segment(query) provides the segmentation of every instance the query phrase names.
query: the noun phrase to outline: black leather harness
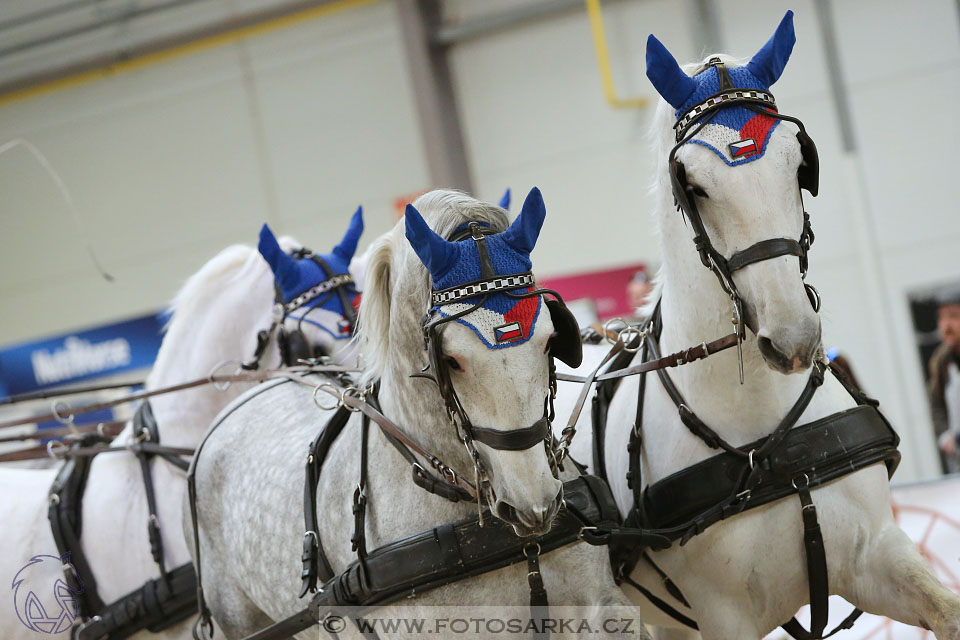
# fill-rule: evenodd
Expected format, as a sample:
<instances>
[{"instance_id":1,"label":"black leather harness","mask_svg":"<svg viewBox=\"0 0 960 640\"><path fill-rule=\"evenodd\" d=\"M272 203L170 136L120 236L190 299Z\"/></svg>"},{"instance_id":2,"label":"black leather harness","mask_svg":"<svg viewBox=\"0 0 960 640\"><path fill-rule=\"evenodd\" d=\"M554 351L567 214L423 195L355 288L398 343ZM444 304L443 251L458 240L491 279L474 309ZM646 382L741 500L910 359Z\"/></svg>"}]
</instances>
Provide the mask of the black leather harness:
<instances>
[{"instance_id":1,"label":"black leather harness","mask_svg":"<svg viewBox=\"0 0 960 640\"><path fill-rule=\"evenodd\" d=\"M313 593L310 604L296 614L246 637L245 640L274 640L286 638L319 622L341 607L383 605L408 596L517 563L527 562L531 608L547 607L549 603L539 567L539 555L578 541L584 527L611 527L619 524L619 514L607 483L593 476L581 476L563 484L564 505L549 533L536 538L519 538L510 526L490 516L489 510L463 521L438 526L367 552L365 538L367 452L370 417L377 416L376 389L363 402L340 407L310 444L307 456L303 503L306 534L303 541L301 597ZM354 531L351 540L358 559L337 574L323 551L316 510L316 490L327 454L358 405L366 403L362 416L360 478L353 497ZM453 501L473 498L456 491L461 488L425 470L405 445L383 429L384 435L414 468L413 479L419 487ZM196 587L200 616L194 628L194 638L209 637L212 626L203 595L202 582L198 574ZM195 557L199 557L195 475L188 474L188 486L194 530Z\"/></svg>"},{"instance_id":2,"label":"black leather harness","mask_svg":"<svg viewBox=\"0 0 960 640\"><path fill-rule=\"evenodd\" d=\"M806 632L795 618L782 627L799 640L826 638L840 630L850 628L861 613L857 608L836 629L824 635L828 614L829 583L823 541L810 489L883 461L891 477L900 461L898 434L878 410L878 403L853 386L838 369L816 362L801 396L771 435L740 447L729 444L691 411L664 369L656 371L668 394L677 406L682 423L695 435L720 453L644 488L641 479L642 421L646 377L641 373L635 422L628 445L629 469L626 479L635 499L622 527L587 529L582 539L593 544L609 544L616 578L637 588L668 615L694 629L697 624L628 578L638 561L647 562L660 574L668 591L682 603L687 604L680 590L653 561L645 549L667 546L678 539L681 546L711 525L742 512L796 494L801 502L811 606L811 630ZM857 402L855 407L794 428L823 379L827 367ZM606 480L603 458L607 410L620 381L619 377L600 382L594 400L594 471ZM641 338L641 361L659 357L657 345L661 329L658 305ZM616 358L610 370L626 367L634 354Z\"/></svg>"},{"instance_id":3,"label":"black leather harness","mask_svg":"<svg viewBox=\"0 0 960 640\"><path fill-rule=\"evenodd\" d=\"M515 564L526 562L530 571L527 577L531 587L531 606L542 607L548 604L539 569L539 555L576 542L580 531L586 525L614 525L619 519L617 508L607 484L598 478L584 475L564 483L565 505L549 533L536 538L518 538L510 526L488 516L482 528L477 517L443 525L390 543L362 555L323 586L313 597L308 607L290 617L245 638L245 640L271 640L288 637L322 621L328 615L343 607L384 605L406 597Z\"/></svg>"},{"instance_id":4,"label":"black leather harness","mask_svg":"<svg viewBox=\"0 0 960 640\"><path fill-rule=\"evenodd\" d=\"M156 455L185 470L188 466L176 453L159 445L159 430L147 400L138 409L132 421L136 440L127 447L140 460L149 514L147 530L152 555L160 572L160 577L148 581L140 588L107 605L99 596L95 577L80 544L82 528L82 501L93 457L99 453L110 451L109 440L95 433L85 435L77 441L71 451L77 455L67 457L50 490L50 506L48 512L52 533L60 555L68 555L77 572L64 572L68 581L79 577L81 584L70 584L78 594L79 606L78 617L87 621L74 628L72 637L79 640L98 640L105 637L115 640L126 638L144 629L156 633L188 618L196 612L195 577L193 565L189 563L168 571L165 566L150 463Z\"/></svg>"}]
</instances>

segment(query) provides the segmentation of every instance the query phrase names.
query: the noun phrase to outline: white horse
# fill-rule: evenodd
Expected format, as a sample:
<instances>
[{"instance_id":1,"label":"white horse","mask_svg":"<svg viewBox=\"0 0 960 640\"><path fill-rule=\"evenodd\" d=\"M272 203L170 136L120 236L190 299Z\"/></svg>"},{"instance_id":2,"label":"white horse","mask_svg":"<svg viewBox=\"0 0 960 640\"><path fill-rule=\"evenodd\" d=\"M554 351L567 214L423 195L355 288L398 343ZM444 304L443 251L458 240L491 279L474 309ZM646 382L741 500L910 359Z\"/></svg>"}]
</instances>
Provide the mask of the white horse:
<instances>
[{"instance_id":1,"label":"white horse","mask_svg":"<svg viewBox=\"0 0 960 640\"><path fill-rule=\"evenodd\" d=\"M256 250L238 244L222 251L191 276L171 304L172 315L154 366L145 384L148 391L207 376L226 357L245 361L256 350L258 330L269 328L274 318L275 276ZM151 554L147 533L148 510L139 460L125 453L107 453L93 458L82 505L82 548L95 577L101 599L108 605L160 574ZM48 493L58 470L0 468L0 513L4 514L0 535L0 577L10 584L21 569L37 556L59 556L47 517ZM223 391L210 384L150 399L162 446L195 448L216 412L251 384L235 384ZM191 561L182 536L181 508L186 485L184 472L158 457L151 464L166 570L170 570ZM318 314L323 327L301 323L308 346L320 346L332 353L348 343L337 337L344 318ZM28 617L18 596L17 607L0 608L0 635L4 640L33 639L37 633L21 622ZM58 617L60 608L70 609L56 593L40 592L33 598L48 610L35 609L29 616ZM267 228L261 235L261 250L289 272L294 258L277 258L272 250L283 253ZM362 225L358 216L338 249L347 263L354 252ZM259 361L262 366L279 365L281 356L276 340L269 340ZM190 636L189 621L167 629L160 637L185 638ZM119 445L132 442L135 436L131 422L113 443ZM289 331L295 330L299 314L311 310L306 306L287 320ZM32 572L58 563L33 563ZM282 242L289 250L301 246L286 238Z\"/></svg>"},{"instance_id":2,"label":"white horse","mask_svg":"<svg viewBox=\"0 0 960 640\"><path fill-rule=\"evenodd\" d=\"M229 405L215 422L194 463L198 535L202 583L212 615L229 638L237 638L298 612L308 601L298 600L304 533L303 485L307 446L333 414L314 405L309 387L287 382L264 385ZM473 461L454 429L437 385L414 375L427 363L421 323L431 297L431 274L436 289L477 280L481 270L474 239L451 243L443 240L472 220L500 231L507 227L505 211L456 192L435 191L420 197L401 223L372 246L360 311L360 341L366 364L365 383L379 382L378 398L384 414L422 446L459 471L473 470ZM540 420L548 392L548 347L555 327L538 295L511 303L503 293L489 296L489 303L446 325L440 335L443 362L464 411L472 423L510 433ZM449 501L423 491L410 481L411 466L372 424L368 444L366 547L372 549L401 538L476 514L476 503ZM556 514L560 488L541 441L526 449L506 451L475 444L493 490L491 510L525 536L545 532ZM349 540L355 521L350 507L360 475L361 418L354 414L330 450L316 489L320 540L335 573L356 559ZM580 605L601 617L604 605L630 605L612 578L605 550L575 543L543 555L539 561L551 604ZM377 618L430 618L430 605L524 605L530 597L526 565L514 565L422 593L376 611ZM509 230L485 238L497 274L529 271L529 255L546 211L535 189ZM521 336L497 340L494 327L504 321L494 307L505 302L521 327ZM456 303L434 309L442 317L457 311ZM648 637L637 623L629 637ZM317 628L302 632L297 638L316 638Z\"/></svg>"},{"instance_id":3,"label":"white horse","mask_svg":"<svg viewBox=\"0 0 960 640\"><path fill-rule=\"evenodd\" d=\"M650 555L687 597L689 608L672 596L651 566L642 560L630 576L680 613L698 622L704 640L757 640L788 620L809 599L799 500L792 495L717 523L686 543ZM738 269L732 278L743 299L748 332L743 345L744 384L740 384L736 348L668 371L691 410L727 441L738 447L769 435L802 393L814 358L822 359L820 320L808 299L794 255L782 255ZM960 639L960 597L942 587L910 539L897 526L892 516L886 466L875 464L812 490L829 567L829 589L863 610L932 630L939 640ZM749 135L712 124L677 151L709 238L724 258L768 238L797 239L803 230L804 210L797 186L798 170L806 160L790 123L780 122L765 141L761 127ZM718 69L707 61L682 69L651 35L647 52L648 75L665 99L658 106L652 127L659 160L654 192L656 199L654 214L663 260L653 298L659 301L663 323L659 352L669 354L731 333L731 302L692 245L692 228L675 207L667 156L677 141L673 124L689 107L717 92ZM644 487L717 454L680 421L677 408L655 374L647 374L642 419L642 482ZM603 461L621 512L626 514L634 502L625 477L629 468L627 444L636 417L639 377L624 378L609 408ZM792 14L788 14L774 38L744 68L721 56L737 88L767 89L780 74L793 45ZM854 406L851 396L830 372L797 423L802 425ZM677 626L677 622L656 609L639 591L623 586L651 624ZM591 460L590 420L583 415L572 453L586 461ZM738 164L736 153L752 142L758 161ZM598 364L602 347L586 353L584 370ZM687 637L687 633L666 630L656 637ZM767 81L749 85L746 71ZM735 114L727 116L727 128L738 126Z\"/></svg>"}]
</instances>

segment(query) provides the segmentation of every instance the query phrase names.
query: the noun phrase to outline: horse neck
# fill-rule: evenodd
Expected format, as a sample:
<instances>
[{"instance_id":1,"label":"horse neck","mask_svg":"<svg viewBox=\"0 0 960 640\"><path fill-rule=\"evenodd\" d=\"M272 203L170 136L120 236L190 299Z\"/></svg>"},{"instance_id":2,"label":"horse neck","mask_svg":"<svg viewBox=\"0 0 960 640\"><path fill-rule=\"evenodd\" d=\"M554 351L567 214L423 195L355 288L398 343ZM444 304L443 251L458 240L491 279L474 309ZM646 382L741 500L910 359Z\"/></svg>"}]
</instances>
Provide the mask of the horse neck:
<instances>
[{"instance_id":1,"label":"horse neck","mask_svg":"<svg viewBox=\"0 0 960 640\"><path fill-rule=\"evenodd\" d=\"M808 374L784 375L769 369L761 356L754 334L748 330L743 345L744 384L740 385L736 346L707 359L668 370L670 376L685 399L687 406L734 445L747 443L768 434L798 398L808 378ZM721 337L734 331L731 301L721 288L716 276L701 264L689 230L679 213L668 204L669 192L661 200L661 255L665 256L661 273L662 291L660 302L663 325L659 348L664 355Z\"/></svg>"},{"instance_id":2,"label":"horse neck","mask_svg":"<svg viewBox=\"0 0 960 640\"><path fill-rule=\"evenodd\" d=\"M455 429L448 416L436 383L424 378L410 376L421 372L428 359L423 343L419 322L419 314L408 307L402 308L396 304L392 307L389 330L390 358L380 380L379 400L385 415L424 448L458 471L467 473L472 465L464 447L457 437ZM410 300L406 295L396 295L393 300Z\"/></svg>"},{"instance_id":3,"label":"horse neck","mask_svg":"<svg viewBox=\"0 0 960 640\"><path fill-rule=\"evenodd\" d=\"M234 373L240 360L248 359L254 352L257 331L271 326L272 277L264 267L255 262L245 265L220 291L213 291L202 305L175 312L145 386L150 391L208 377L216 366L229 358L234 360L217 371L222 374ZM252 385L248 383L233 383L224 391L209 383L188 389L154 396L150 400L160 433L162 443L169 446L196 447L209 425L220 410ZM271 344L261 360L261 367L280 361L276 344Z\"/></svg>"}]
</instances>

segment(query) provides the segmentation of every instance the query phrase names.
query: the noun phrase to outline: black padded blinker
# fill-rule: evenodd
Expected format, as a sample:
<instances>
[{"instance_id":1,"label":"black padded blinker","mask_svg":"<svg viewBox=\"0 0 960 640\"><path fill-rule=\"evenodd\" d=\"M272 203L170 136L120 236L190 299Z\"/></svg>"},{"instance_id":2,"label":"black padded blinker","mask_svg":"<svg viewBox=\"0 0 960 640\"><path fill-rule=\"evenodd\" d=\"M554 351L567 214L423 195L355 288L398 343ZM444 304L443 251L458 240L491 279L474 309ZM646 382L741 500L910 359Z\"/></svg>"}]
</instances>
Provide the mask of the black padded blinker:
<instances>
[{"instance_id":1,"label":"black padded blinker","mask_svg":"<svg viewBox=\"0 0 960 640\"><path fill-rule=\"evenodd\" d=\"M579 326L575 318L566 305L558 300L547 300L546 304L549 310L554 327L555 333L550 342L550 352L552 356L573 368L579 367L582 362L582 347Z\"/></svg>"}]
</instances>

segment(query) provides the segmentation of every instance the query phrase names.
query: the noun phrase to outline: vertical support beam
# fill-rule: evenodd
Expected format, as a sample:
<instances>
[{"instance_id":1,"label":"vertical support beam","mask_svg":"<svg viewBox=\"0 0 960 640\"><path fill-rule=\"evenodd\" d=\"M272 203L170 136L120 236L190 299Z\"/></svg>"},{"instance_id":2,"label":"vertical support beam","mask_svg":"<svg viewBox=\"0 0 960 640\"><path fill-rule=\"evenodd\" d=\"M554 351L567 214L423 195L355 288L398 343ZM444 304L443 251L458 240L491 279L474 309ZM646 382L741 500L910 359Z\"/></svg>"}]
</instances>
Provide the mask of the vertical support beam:
<instances>
[{"instance_id":1,"label":"vertical support beam","mask_svg":"<svg viewBox=\"0 0 960 640\"><path fill-rule=\"evenodd\" d=\"M702 58L711 53L717 53L724 50L715 0L688 0L690 23L693 29L693 35L694 43L703 46L698 56Z\"/></svg>"},{"instance_id":2,"label":"vertical support beam","mask_svg":"<svg viewBox=\"0 0 960 640\"><path fill-rule=\"evenodd\" d=\"M447 56L447 47L432 43L432 35L439 25L441 16L441 0L396 0L403 37L406 56L416 102L422 137L433 187L450 187L472 192L472 184Z\"/></svg>"}]
</instances>

